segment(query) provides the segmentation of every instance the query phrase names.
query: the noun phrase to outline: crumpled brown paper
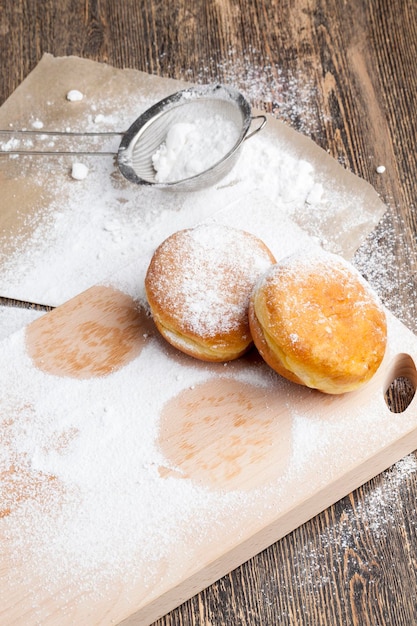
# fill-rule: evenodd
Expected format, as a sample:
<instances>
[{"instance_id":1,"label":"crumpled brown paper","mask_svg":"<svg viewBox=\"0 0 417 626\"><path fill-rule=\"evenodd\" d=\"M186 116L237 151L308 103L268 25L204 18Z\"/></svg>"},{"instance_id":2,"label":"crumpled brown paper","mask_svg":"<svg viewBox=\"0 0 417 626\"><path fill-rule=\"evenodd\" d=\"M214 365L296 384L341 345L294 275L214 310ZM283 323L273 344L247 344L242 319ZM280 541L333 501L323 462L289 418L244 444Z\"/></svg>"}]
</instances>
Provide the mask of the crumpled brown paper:
<instances>
[{"instance_id":1,"label":"crumpled brown paper","mask_svg":"<svg viewBox=\"0 0 417 626\"><path fill-rule=\"evenodd\" d=\"M74 57L56 58L47 54L0 109L0 128L8 129L70 130L80 132L100 130L124 132L146 108L163 97L185 87L184 83L150 75L131 69L121 70L102 64ZM36 288L36 279L30 279L30 287L20 279L21 265L33 263L21 253L30 246L41 254L43 242L39 230L44 222L53 219L53 212L69 203L75 185L69 174L71 157L37 156L28 158L0 155L0 267L5 277L0 285L0 295L25 300L55 304L75 295L73 286L66 293L54 292L53 286ZM313 165L315 177L326 191L320 202L303 202L280 220L278 214L274 218L284 231L279 233L279 238L285 238L285 224L289 219L326 248L350 259L381 218L386 208L370 185L345 169L312 141L272 117L268 117L267 128L260 133L270 140L275 140L293 155L296 164L300 159ZM167 201L166 192L155 192L154 196L124 180L114 163L113 179L115 203L119 201L121 191L129 195L129 202L135 194L142 218L148 207L150 215L156 208L149 203L161 203L179 214L179 225L185 226L180 217L183 210L191 211L192 198L174 194ZM247 194L239 162L225 184L195 196L202 205L205 199L216 208L236 205ZM117 151L120 135L110 137L86 138L56 137L53 149L70 150L88 149ZM109 269L96 267L90 274L86 267L83 279L75 285L81 291L106 275ZM260 198L264 195L263 185L272 183L270 179L257 177L250 193ZM84 96L81 101L69 103L65 95L72 89L78 89ZM9 142L4 151L10 150L18 135L0 136L3 143ZM45 149L45 138L40 143L33 136L33 149ZM67 252L66 265L70 267L77 255ZM117 271L123 264L116 258L111 271ZM241 214L241 228L245 227L245 211ZM97 122L98 117L105 120L104 126ZM208 210L203 217L211 216Z\"/></svg>"}]
</instances>

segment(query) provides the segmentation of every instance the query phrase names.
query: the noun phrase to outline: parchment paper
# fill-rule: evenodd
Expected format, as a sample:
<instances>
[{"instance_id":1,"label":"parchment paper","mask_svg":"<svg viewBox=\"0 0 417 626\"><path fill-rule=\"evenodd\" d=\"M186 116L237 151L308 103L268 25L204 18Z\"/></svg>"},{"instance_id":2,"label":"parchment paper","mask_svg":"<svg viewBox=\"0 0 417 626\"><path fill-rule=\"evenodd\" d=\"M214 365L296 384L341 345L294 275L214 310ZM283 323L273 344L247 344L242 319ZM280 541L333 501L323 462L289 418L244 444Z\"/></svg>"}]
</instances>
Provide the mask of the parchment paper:
<instances>
[{"instance_id":1,"label":"parchment paper","mask_svg":"<svg viewBox=\"0 0 417 626\"><path fill-rule=\"evenodd\" d=\"M118 171L114 158L106 156L78 157L74 154L66 156L0 156L0 295L38 303L57 305L133 262L138 254L150 255L158 243L173 231L211 218L218 212L232 215L242 229L258 221L265 223L276 256L280 256L280 242L285 240L287 227L295 227L324 247L349 259L382 217L385 208L372 186L346 170L312 141L269 116L266 128L244 143L239 161L231 173L215 187L198 192L175 193L141 188L125 180ZM94 131L116 131L123 133L144 110L163 97L185 87L184 83L150 75L131 69L121 70L102 64L74 57L56 58L47 54L0 109L0 128L7 129ZM70 150L85 149L117 151L122 135L93 139L36 137L2 135L0 147L5 153L10 147ZM85 181L71 179L71 165L80 160L90 168ZM70 89L78 89L84 96L80 102L70 102L66 96ZM292 181L293 196L288 197L288 176Z\"/></svg>"}]
</instances>

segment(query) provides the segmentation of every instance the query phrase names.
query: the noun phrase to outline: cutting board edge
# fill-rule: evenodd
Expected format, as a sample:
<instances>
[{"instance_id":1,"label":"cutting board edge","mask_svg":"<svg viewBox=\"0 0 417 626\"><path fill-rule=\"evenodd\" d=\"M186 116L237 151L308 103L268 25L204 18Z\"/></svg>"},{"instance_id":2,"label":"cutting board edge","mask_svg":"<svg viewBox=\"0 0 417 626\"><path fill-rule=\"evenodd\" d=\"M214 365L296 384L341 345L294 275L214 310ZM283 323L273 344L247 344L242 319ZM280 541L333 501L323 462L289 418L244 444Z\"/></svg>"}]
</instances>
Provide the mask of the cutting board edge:
<instances>
[{"instance_id":1,"label":"cutting board edge","mask_svg":"<svg viewBox=\"0 0 417 626\"><path fill-rule=\"evenodd\" d=\"M305 502L297 504L250 537L217 559L185 579L180 583L134 613L118 622L119 626L150 626L157 620L173 610L212 584L319 514L327 508L384 471L403 458L417 449L417 425L401 437L341 476L336 481L314 493Z\"/></svg>"}]
</instances>

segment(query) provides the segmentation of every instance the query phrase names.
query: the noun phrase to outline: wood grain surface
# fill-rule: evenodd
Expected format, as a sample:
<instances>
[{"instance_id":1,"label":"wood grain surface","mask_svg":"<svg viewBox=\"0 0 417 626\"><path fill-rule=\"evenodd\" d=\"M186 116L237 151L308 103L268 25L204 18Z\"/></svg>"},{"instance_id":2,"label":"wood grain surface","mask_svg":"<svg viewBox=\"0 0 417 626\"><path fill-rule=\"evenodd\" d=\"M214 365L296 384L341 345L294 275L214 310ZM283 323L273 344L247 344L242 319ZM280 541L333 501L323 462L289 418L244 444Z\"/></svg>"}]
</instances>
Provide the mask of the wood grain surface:
<instances>
[{"instance_id":1,"label":"wood grain surface","mask_svg":"<svg viewBox=\"0 0 417 626\"><path fill-rule=\"evenodd\" d=\"M356 256L359 267L372 257L379 259L370 278L391 310L416 333L416 304L417 226L415 214L416 178L417 3L409 0L169 0L0 0L0 105L35 66L45 51L58 56L72 54L122 67L129 67L164 76L200 82L219 80L243 89L255 107L264 109L311 138L347 168L372 183L386 203L387 213L377 232ZM357 625L410 626L417 623L417 472L417 462L414 453L157 622L157 626ZM392 394L392 402L397 409L410 393L406 383ZM382 175L375 171L379 164L387 168ZM383 273L389 273L389 282L378 280Z\"/></svg>"}]
</instances>

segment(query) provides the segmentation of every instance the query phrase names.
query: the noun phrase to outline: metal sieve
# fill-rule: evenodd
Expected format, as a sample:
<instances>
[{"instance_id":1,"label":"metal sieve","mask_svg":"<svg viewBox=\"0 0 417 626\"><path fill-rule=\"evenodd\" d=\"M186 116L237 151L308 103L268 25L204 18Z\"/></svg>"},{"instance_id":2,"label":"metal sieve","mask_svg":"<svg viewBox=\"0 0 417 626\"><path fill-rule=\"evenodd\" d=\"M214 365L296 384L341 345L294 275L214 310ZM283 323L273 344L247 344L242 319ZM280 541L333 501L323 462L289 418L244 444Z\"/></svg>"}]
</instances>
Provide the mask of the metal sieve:
<instances>
[{"instance_id":1,"label":"metal sieve","mask_svg":"<svg viewBox=\"0 0 417 626\"><path fill-rule=\"evenodd\" d=\"M15 135L21 134L47 136L101 137L116 135L123 136L117 152L79 150L61 151L0 149L0 157L14 154L51 155L76 154L80 155L117 156L117 163L120 171L127 180L136 184L175 190L197 190L214 184L226 175L237 161L243 142L261 130L266 124L266 115L251 116L251 106L240 92L228 86L216 84L188 88L177 92L156 103L139 116L126 132L111 131L95 132L84 132L36 130L0 130L0 134ZM230 122L236 127L237 138L218 160L203 171L189 177L167 182L158 182L152 158L155 153L165 141L170 128L177 123L195 123L202 119L209 119L210 117ZM249 133L253 120L260 120L260 124Z\"/></svg>"},{"instance_id":2,"label":"metal sieve","mask_svg":"<svg viewBox=\"0 0 417 626\"><path fill-rule=\"evenodd\" d=\"M137 184L146 185L167 189L196 190L216 183L230 171L238 158L243 141L249 138L262 129L266 122L266 117L262 115L252 117L250 105L240 92L222 85L214 85L189 88L175 93L155 104L136 120L124 135L119 148L118 157L118 165L121 172L127 179ZM237 138L233 145L229 146L224 155L207 169L190 177L168 182L158 182L152 158L155 153L164 142L170 128L177 123L191 123L211 118L225 120L234 124L238 132ZM249 132L252 122L260 118L261 124L251 132Z\"/></svg>"}]
</instances>

